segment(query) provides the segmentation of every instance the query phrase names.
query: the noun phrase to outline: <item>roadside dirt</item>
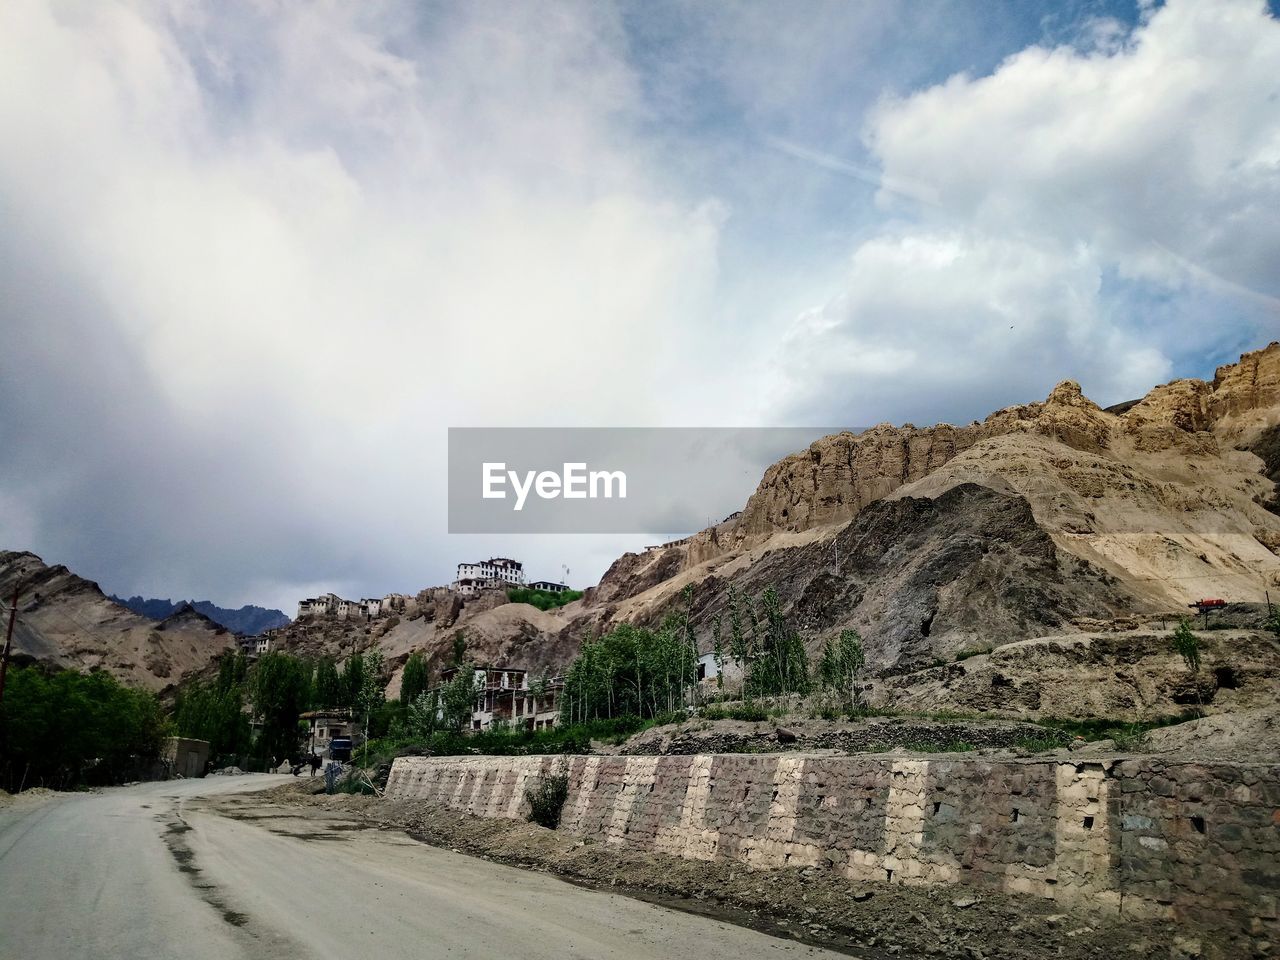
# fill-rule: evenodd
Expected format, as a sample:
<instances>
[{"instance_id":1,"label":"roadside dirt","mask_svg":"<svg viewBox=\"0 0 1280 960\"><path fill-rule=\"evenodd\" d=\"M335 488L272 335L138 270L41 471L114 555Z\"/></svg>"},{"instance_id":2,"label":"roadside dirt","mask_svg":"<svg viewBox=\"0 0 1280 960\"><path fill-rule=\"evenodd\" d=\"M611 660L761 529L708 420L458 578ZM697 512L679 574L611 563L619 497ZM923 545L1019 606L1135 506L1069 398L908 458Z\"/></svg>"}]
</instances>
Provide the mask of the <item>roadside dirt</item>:
<instances>
[{"instance_id":1,"label":"roadside dirt","mask_svg":"<svg viewBox=\"0 0 1280 960\"><path fill-rule=\"evenodd\" d=\"M297 782L260 795L219 797L212 803L219 812L234 818L306 817L322 833L329 821L354 821L374 828L403 831L419 841L478 857L555 874L566 880L713 917L776 935L874 960L936 956L969 960L1080 960L1087 958L1235 958L1251 955L1226 935L1192 935L1175 931L1169 923L1122 921L1079 910L1066 910L1051 901L959 887L921 888L854 882L811 868L755 872L738 864L686 860L620 849L521 822L484 819L440 809L419 801L390 801L366 796L312 794L315 784Z\"/></svg>"}]
</instances>

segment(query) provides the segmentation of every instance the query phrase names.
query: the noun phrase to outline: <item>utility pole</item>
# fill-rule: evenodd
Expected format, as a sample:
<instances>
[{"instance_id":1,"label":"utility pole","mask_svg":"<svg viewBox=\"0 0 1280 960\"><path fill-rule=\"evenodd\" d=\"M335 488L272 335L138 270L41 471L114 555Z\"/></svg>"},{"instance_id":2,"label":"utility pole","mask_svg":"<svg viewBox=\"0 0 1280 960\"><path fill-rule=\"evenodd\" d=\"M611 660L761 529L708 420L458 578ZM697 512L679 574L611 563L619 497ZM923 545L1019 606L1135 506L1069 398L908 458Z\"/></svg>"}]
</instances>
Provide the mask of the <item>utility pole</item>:
<instances>
[{"instance_id":1,"label":"utility pole","mask_svg":"<svg viewBox=\"0 0 1280 960\"><path fill-rule=\"evenodd\" d=\"M3 699L7 671L16 617L20 588L15 586L10 608L5 641L3 651L0 655L0 703Z\"/></svg>"}]
</instances>

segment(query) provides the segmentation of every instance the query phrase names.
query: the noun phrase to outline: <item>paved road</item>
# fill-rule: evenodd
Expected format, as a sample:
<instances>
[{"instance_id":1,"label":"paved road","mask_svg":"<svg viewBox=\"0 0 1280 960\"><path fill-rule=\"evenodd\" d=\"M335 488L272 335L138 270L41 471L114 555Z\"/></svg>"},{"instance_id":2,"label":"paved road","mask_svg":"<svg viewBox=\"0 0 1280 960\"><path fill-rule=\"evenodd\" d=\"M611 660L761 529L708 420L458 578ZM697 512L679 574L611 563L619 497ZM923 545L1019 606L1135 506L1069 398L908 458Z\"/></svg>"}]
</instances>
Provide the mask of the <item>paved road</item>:
<instances>
[{"instance_id":1,"label":"paved road","mask_svg":"<svg viewBox=\"0 0 1280 960\"><path fill-rule=\"evenodd\" d=\"M247 800L232 807L209 796L262 789L281 779L258 775L142 785L0 809L0 960L140 959L389 960L419 958L534 960L660 960L696 955L701 960L810 957L825 960L838 956L713 920L570 885L542 874L524 871L426 846L397 833L368 830L342 819L300 820L295 814Z\"/></svg>"}]
</instances>

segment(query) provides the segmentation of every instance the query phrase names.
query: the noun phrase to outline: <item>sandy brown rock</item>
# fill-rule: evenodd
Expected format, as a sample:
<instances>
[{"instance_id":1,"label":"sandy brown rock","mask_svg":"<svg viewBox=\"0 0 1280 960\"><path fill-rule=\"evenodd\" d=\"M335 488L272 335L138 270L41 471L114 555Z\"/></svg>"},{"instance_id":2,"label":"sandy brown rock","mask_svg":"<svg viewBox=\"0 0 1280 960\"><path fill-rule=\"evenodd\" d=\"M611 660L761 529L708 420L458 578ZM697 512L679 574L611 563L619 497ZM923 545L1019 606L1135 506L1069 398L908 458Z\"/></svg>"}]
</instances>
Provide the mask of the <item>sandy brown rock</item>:
<instances>
[{"instance_id":1,"label":"sandy brown rock","mask_svg":"<svg viewBox=\"0 0 1280 960\"><path fill-rule=\"evenodd\" d=\"M15 587L21 586L19 612L14 634L13 660L17 663L34 662L84 670L102 669L125 682L159 692L173 686L188 672L205 668L223 652L234 648L233 634L187 606L159 624L107 599L95 583L76 576L64 566L48 566L34 554L23 552L0 552L0 595L10 597Z\"/></svg>"}]
</instances>

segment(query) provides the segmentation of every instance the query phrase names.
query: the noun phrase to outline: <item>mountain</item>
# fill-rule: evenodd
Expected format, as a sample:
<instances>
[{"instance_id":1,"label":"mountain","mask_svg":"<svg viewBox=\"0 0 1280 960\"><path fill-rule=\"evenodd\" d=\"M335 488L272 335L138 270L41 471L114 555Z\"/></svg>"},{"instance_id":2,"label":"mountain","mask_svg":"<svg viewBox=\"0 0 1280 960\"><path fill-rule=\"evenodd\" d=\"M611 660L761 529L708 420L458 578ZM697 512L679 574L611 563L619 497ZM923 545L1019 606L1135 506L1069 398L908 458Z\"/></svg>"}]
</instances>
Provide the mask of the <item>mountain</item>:
<instances>
[{"instance_id":1,"label":"mountain","mask_svg":"<svg viewBox=\"0 0 1280 960\"><path fill-rule=\"evenodd\" d=\"M1143 629L1186 613L1188 603L1210 596L1256 606L1280 586L1280 344L1274 343L1217 370L1211 380L1181 379L1159 386L1134 401L1102 410L1072 381L1061 382L1044 400L1008 407L967 425L879 425L863 432L830 435L771 466L742 510L722 523L656 550L621 556L583 599L546 614L496 597L464 601L434 590L395 622L342 626L302 622L285 629L286 645L337 655L377 647L395 664L417 649L445 659L457 629L466 630L473 657L535 669L564 667L584 639L623 621L650 625L679 603L684 586L694 585L693 623L704 639L724 605L729 583L753 594L772 586L813 652L836 630L855 627L864 637L869 666L881 672L918 670L974 649L999 648L1041 638L1090 636L1100 630Z\"/></svg>"},{"instance_id":2,"label":"mountain","mask_svg":"<svg viewBox=\"0 0 1280 960\"><path fill-rule=\"evenodd\" d=\"M62 566L49 566L30 552L0 552L0 597L10 598L17 588L20 592L12 655L15 663L36 662L85 670L102 669L128 683L161 692L177 683L186 672L206 667L223 652L235 648L233 633L190 607L181 608L160 623L135 613L104 595L96 583L81 578Z\"/></svg>"},{"instance_id":3,"label":"mountain","mask_svg":"<svg viewBox=\"0 0 1280 960\"><path fill-rule=\"evenodd\" d=\"M166 599L145 599L140 596L135 596L125 599L112 595L108 598L151 620L164 620L187 605L203 614L214 622L240 635L252 636L287 625L291 620L281 610L263 608L255 605L246 605L234 610L220 607L209 601L173 601Z\"/></svg>"}]
</instances>

